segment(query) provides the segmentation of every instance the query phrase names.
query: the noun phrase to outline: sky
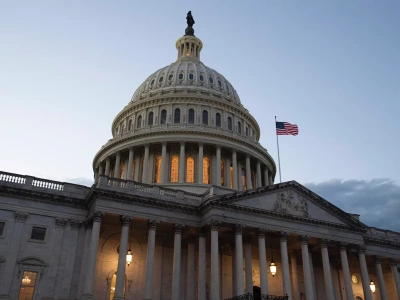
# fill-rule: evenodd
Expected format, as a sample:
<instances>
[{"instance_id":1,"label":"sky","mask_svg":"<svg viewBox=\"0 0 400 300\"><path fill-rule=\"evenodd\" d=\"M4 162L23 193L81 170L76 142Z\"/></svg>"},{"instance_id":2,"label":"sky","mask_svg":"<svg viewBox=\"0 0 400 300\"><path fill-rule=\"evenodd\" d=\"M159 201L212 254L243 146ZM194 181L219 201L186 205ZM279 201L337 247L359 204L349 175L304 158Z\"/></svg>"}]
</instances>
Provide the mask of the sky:
<instances>
[{"instance_id":1,"label":"sky","mask_svg":"<svg viewBox=\"0 0 400 300\"><path fill-rule=\"evenodd\" d=\"M95 154L111 137L111 125L114 118L129 101L138 86L152 73L176 60L175 41L183 35L186 27L186 13L191 9L195 22L195 35L203 41L202 62L225 76L237 90L243 104L259 123L261 130L260 142L278 162L274 118L299 125L299 135L279 137L282 181L297 180L348 212L361 214L361 220L373 226L382 226L400 231L400 223L395 214L400 215L400 161L398 157L400 124L400 2L396 0L278 1L266 0L238 1L101 1L0 1L0 170L56 180L90 184L93 178L92 161Z\"/></svg>"}]
</instances>

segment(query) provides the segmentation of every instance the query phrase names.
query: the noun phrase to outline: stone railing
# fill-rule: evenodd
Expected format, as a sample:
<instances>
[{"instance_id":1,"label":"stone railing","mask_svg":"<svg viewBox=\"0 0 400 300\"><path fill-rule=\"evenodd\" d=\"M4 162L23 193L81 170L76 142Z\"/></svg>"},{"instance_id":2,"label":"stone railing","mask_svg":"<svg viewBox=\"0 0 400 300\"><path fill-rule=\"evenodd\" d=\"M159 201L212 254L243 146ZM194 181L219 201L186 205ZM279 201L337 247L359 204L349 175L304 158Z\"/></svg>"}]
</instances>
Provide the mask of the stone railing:
<instances>
[{"instance_id":1,"label":"stone railing","mask_svg":"<svg viewBox=\"0 0 400 300\"><path fill-rule=\"evenodd\" d=\"M225 299L226 300L287 300L289 299L288 295L284 296L266 295L260 294L256 294L248 293L246 294L235 296L231 298Z\"/></svg>"},{"instance_id":2,"label":"stone railing","mask_svg":"<svg viewBox=\"0 0 400 300\"><path fill-rule=\"evenodd\" d=\"M133 181L115 178L109 178L103 175L99 177L99 180L95 184L99 187L115 187L125 189L128 191L133 191L140 192L172 198L173 199L182 200L186 202L200 204L203 200L204 196L198 194L167 188L161 186L141 183Z\"/></svg>"},{"instance_id":3,"label":"stone railing","mask_svg":"<svg viewBox=\"0 0 400 300\"><path fill-rule=\"evenodd\" d=\"M10 173L4 172L0 172L0 182L4 182L20 184L25 184L26 178L27 177L22 175Z\"/></svg>"}]
</instances>

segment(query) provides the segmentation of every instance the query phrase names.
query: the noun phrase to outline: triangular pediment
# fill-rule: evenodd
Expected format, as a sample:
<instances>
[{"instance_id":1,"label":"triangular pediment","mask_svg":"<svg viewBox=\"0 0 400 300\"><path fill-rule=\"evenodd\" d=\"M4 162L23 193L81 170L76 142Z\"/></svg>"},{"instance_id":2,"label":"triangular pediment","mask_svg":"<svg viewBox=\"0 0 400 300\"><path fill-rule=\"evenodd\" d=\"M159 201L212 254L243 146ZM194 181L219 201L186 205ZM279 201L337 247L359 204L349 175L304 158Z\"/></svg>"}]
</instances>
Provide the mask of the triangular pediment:
<instances>
[{"instance_id":1,"label":"triangular pediment","mask_svg":"<svg viewBox=\"0 0 400 300\"><path fill-rule=\"evenodd\" d=\"M292 181L263 188L230 194L223 197L224 202L243 207L273 212L278 217L292 216L299 220L317 220L325 223L336 224L342 226L349 226L360 229L366 227L365 225L350 215L295 181Z\"/></svg>"}]
</instances>

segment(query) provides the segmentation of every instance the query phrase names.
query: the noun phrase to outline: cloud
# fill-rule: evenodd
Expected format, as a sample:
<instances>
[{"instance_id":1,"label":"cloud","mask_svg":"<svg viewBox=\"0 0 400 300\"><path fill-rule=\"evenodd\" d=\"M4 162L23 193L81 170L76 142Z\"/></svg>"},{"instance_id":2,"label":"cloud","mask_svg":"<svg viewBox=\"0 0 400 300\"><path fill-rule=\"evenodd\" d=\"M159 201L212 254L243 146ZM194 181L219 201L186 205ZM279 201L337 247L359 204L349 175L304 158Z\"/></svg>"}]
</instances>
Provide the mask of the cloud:
<instances>
[{"instance_id":1,"label":"cloud","mask_svg":"<svg viewBox=\"0 0 400 300\"><path fill-rule=\"evenodd\" d=\"M349 213L359 214L362 222L369 226L392 230L400 232L400 185L389 179L374 179L369 181L363 180L345 180L334 179L325 182L317 183L311 183L305 184L305 186L325 199L345 211Z\"/></svg>"},{"instance_id":2,"label":"cloud","mask_svg":"<svg viewBox=\"0 0 400 300\"><path fill-rule=\"evenodd\" d=\"M64 182L74 183L75 184L84 185L90 187L93 185L94 181L94 180L86 178L71 178L73 179L68 179Z\"/></svg>"}]
</instances>

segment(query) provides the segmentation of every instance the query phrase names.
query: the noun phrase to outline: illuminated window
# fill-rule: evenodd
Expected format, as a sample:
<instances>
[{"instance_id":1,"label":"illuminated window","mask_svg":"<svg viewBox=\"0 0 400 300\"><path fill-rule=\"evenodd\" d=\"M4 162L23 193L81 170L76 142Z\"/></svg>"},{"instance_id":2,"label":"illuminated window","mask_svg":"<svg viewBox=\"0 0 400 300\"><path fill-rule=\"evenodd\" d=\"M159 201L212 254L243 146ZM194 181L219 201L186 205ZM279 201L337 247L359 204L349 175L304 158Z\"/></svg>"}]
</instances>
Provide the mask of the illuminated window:
<instances>
[{"instance_id":1,"label":"illuminated window","mask_svg":"<svg viewBox=\"0 0 400 300\"><path fill-rule=\"evenodd\" d=\"M203 160L203 183L206 184L210 184L210 159L208 157L204 157Z\"/></svg>"},{"instance_id":2,"label":"illuminated window","mask_svg":"<svg viewBox=\"0 0 400 300\"><path fill-rule=\"evenodd\" d=\"M142 124L142 116L140 115L137 120L137 128L141 128Z\"/></svg>"},{"instance_id":3,"label":"illuminated window","mask_svg":"<svg viewBox=\"0 0 400 300\"><path fill-rule=\"evenodd\" d=\"M148 116L148 125L153 125L154 113L152 112L150 112Z\"/></svg>"},{"instance_id":4,"label":"illuminated window","mask_svg":"<svg viewBox=\"0 0 400 300\"><path fill-rule=\"evenodd\" d=\"M167 111L165 109L161 111L161 119L160 124L165 124L166 122Z\"/></svg>"},{"instance_id":5,"label":"illuminated window","mask_svg":"<svg viewBox=\"0 0 400 300\"><path fill-rule=\"evenodd\" d=\"M195 117L195 113L194 109L189 109L189 116L188 123L190 124L194 124Z\"/></svg>"},{"instance_id":6,"label":"illuminated window","mask_svg":"<svg viewBox=\"0 0 400 300\"><path fill-rule=\"evenodd\" d=\"M225 164L224 160L222 160L220 161L221 177L221 183L220 181L221 186L224 186L225 182L225 170L224 166Z\"/></svg>"},{"instance_id":7,"label":"illuminated window","mask_svg":"<svg viewBox=\"0 0 400 300\"><path fill-rule=\"evenodd\" d=\"M208 112L207 110L203 110L203 113L202 118L203 116L202 122L204 125L208 125Z\"/></svg>"},{"instance_id":8,"label":"illuminated window","mask_svg":"<svg viewBox=\"0 0 400 300\"><path fill-rule=\"evenodd\" d=\"M217 127L221 127L221 117L220 113L216 113L216 125Z\"/></svg>"},{"instance_id":9,"label":"illuminated window","mask_svg":"<svg viewBox=\"0 0 400 300\"><path fill-rule=\"evenodd\" d=\"M18 300L33 300L33 296L34 296L36 282L37 276L37 272L25 271L24 270L22 277L21 284L19 292Z\"/></svg>"},{"instance_id":10,"label":"illuminated window","mask_svg":"<svg viewBox=\"0 0 400 300\"><path fill-rule=\"evenodd\" d=\"M242 130L241 129L241 124L239 121L237 124L238 133L241 134Z\"/></svg>"},{"instance_id":11,"label":"illuminated window","mask_svg":"<svg viewBox=\"0 0 400 300\"><path fill-rule=\"evenodd\" d=\"M156 183L160 183L161 171L161 164L162 160L161 156L157 156L156 158L155 165L155 169L154 182Z\"/></svg>"},{"instance_id":12,"label":"illuminated window","mask_svg":"<svg viewBox=\"0 0 400 300\"><path fill-rule=\"evenodd\" d=\"M242 186L243 190L246 190L247 189L246 180L246 176L245 167L242 167L241 172L242 182Z\"/></svg>"},{"instance_id":13,"label":"illuminated window","mask_svg":"<svg viewBox=\"0 0 400 300\"><path fill-rule=\"evenodd\" d=\"M179 157L177 155L173 155L171 159L171 175L170 173L171 180L169 181L174 182L178 182L178 175L179 161Z\"/></svg>"},{"instance_id":14,"label":"illuminated window","mask_svg":"<svg viewBox=\"0 0 400 300\"><path fill-rule=\"evenodd\" d=\"M136 161L133 161L132 164L132 176L131 180L134 181L135 177L136 165Z\"/></svg>"},{"instance_id":15,"label":"illuminated window","mask_svg":"<svg viewBox=\"0 0 400 300\"><path fill-rule=\"evenodd\" d=\"M116 286L116 279L117 277L115 273L112 277L110 287L110 291L109 300L113 300L114 298ZM123 298L125 298L125 280L124 283L124 287Z\"/></svg>"},{"instance_id":16,"label":"illuminated window","mask_svg":"<svg viewBox=\"0 0 400 300\"><path fill-rule=\"evenodd\" d=\"M144 159L142 159L141 162L141 168L140 172L141 170L140 177L140 182L143 182L143 177L144 163Z\"/></svg>"},{"instance_id":17,"label":"illuminated window","mask_svg":"<svg viewBox=\"0 0 400 300\"><path fill-rule=\"evenodd\" d=\"M230 117L228 117L228 130L232 130L232 118Z\"/></svg>"},{"instance_id":18,"label":"illuminated window","mask_svg":"<svg viewBox=\"0 0 400 300\"><path fill-rule=\"evenodd\" d=\"M121 179L125 179L124 176L125 178L124 174L125 175L124 173L125 169L125 165L121 165L120 167L120 171L119 178Z\"/></svg>"},{"instance_id":19,"label":"illuminated window","mask_svg":"<svg viewBox=\"0 0 400 300\"><path fill-rule=\"evenodd\" d=\"M180 109L178 108L176 108L174 114L174 123L180 123Z\"/></svg>"},{"instance_id":20,"label":"illuminated window","mask_svg":"<svg viewBox=\"0 0 400 300\"><path fill-rule=\"evenodd\" d=\"M230 166L230 188L233 188L233 168L234 167Z\"/></svg>"},{"instance_id":21,"label":"illuminated window","mask_svg":"<svg viewBox=\"0 0 400 300\"><path fill-rule=\"evenodd\" d=\"M194 157L192 156L188 156L186 160L186 182L194 182L194 166L195 168L194 163L195 165Z\"/></svg>"}]
</instances>

